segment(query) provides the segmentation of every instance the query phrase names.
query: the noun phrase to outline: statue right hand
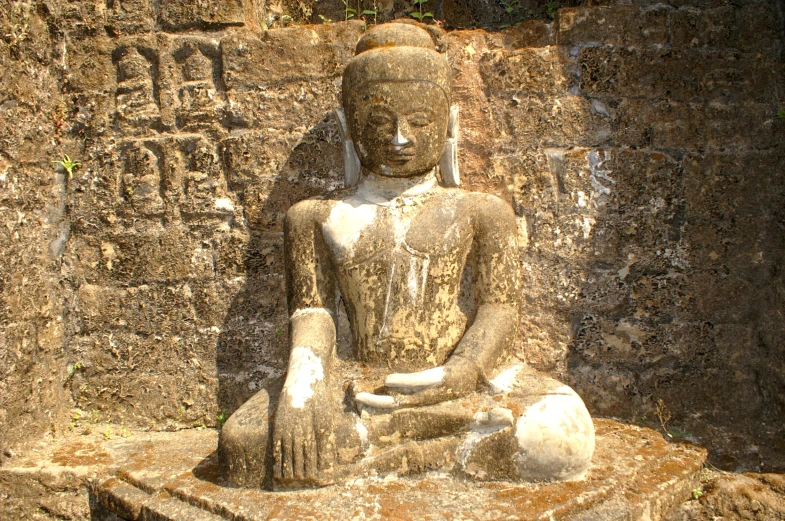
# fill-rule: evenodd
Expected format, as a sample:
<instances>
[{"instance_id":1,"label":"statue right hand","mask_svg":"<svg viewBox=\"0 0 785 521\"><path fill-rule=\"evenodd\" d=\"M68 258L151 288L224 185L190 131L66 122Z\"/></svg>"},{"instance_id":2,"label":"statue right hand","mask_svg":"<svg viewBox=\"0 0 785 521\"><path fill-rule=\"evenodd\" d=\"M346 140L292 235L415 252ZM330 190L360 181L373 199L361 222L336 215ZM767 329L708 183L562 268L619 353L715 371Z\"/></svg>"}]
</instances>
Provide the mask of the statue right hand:
<instances>
[{"instance_id":1,"label":"statue right hand","mask_svg":"<svg viewBox=\"0 0 785 521\"><path fill-rule=\"evenodd\" d=\"M332 483L336 451L333 424L333 409L330 405L328 386L323 379L312 383L309 389L313 392L310 397L299 396L297 387L284 385L277 407L273 424L273 455L274 461L273 476L277 484L285 488L296 488L300 486L324 486Z\"/></svg>"}]
</instances>

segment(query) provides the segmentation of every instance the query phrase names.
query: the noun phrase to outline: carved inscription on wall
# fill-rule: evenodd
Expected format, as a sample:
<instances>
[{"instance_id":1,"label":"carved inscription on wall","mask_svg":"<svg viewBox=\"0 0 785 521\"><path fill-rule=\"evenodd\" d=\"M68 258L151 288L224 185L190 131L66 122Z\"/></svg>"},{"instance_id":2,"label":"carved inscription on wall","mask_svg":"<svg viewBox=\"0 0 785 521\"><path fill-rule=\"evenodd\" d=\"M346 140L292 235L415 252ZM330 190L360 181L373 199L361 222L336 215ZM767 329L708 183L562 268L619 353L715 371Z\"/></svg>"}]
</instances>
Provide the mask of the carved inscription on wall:
<instances>
[{"instance_id":1,"label":"carved inscription on wall","mask_svg":"<svg viewBox=\"0 0 785 521\"><path fill-rule=\"evenodd\" d=\"M122 169L120 177L120 196L128 205L127 210L149 217L161 217L164 213L165 207L162 195L163 184L162 180L163 152L160 144L152 142L135 141L124 144L121 149L122 157Z\"/></svg>"},{"instance_id":2,"label":"carved inscription on wall","mask_svg":"<svg viewBox=\"0 0 785 521\"><path fill-rule=\"evenodd\" d=\"M202 138L196 137L182 140L178 144L178 150L183 163L182 194L180 205L181 214L184 220L190 220L198 218L221 218L231 216L234 210L234 204L228 196L219 158L215 152L215 147Z\"/></svg>"},{"instance_id":3,"label":"carved inscription on wall","mask_svg":"<svg viewBox=\"0 0 785 521\"><path fill-rule=\"evenodd\" d=\"M176 65L175 81L179 86L177 90L176 101L177 105L176 118L178 127L192 128L214 124L222 119L225 104L223 91L219 88L220 80L220 66L221 62L220 49L217 43L206 41L185 41L173 54Z\"/></svg>"},{"instance_id":4,"label":"carved inscription on wall","mask_svg":"<svg viewBox=\"0 0 785 521\"><path fill-rule=\"evenodd\" d=\"M154 127L160 124L160 108L157 93L158 61L154 50L146 47L129 45L121 47L115 50L113 57L117 70L117 86L115 98L117 119L121 130L130 131L144 132L146 128Z\"/></svg>"}]
</instances>

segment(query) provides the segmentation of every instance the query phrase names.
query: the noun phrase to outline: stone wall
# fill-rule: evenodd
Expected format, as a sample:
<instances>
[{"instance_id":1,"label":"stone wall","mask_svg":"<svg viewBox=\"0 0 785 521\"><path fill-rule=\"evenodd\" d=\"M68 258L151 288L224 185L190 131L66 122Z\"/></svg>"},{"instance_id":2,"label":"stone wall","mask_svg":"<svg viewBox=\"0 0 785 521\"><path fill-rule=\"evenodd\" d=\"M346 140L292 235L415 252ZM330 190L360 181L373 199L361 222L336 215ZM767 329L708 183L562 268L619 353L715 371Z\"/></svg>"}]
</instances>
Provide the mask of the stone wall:
<instances>
[{"instance_id":1,"label":"stone wall","mask_svg":"<svg viewBox=\"0 0 785 521\"><path fill-rule=\"evenodd\" d=\"M341 186L342 168L338 130L329 112L338 104L341 72L365 26L361 20L263 30L272 21L307 19L298 6L232 1L129 0L44 2L5 2L28 19L27 36L0 44L5 71L0 107L6 123L0 131L3 266L0 362L0 439L10 444L108 421L120 428L174 429L215 424L220 414L229 414L267 379L285 371L287 352L281 228L284 211L297 200ZM782 417L785 407L783 291L785 122L776 113L785 107L782 2L700 2L572 7L504 30L453 30L441 38L455 72L454 100L461 106L461 168L468 188L494 192L509 200L520 219L526 298L518 353L534 365L574 384L594 414L659 426L709 446L715 465L756 470L785 467ZM51 163L65 153L82 163L72 177Z\"/></svg>"}]
</instances>

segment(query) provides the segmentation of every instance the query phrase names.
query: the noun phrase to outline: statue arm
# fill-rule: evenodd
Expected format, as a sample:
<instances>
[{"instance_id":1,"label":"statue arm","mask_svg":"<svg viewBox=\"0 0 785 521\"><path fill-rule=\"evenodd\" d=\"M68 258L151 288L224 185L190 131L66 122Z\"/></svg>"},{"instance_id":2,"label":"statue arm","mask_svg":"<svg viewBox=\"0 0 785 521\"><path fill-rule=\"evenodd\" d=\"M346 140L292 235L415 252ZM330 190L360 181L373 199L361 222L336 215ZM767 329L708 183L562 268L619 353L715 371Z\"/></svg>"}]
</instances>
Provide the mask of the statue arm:
<instances>
[{"instance_id":1,"label":"statue arm","mask_svg":"<svg viewBox=\"0 0 785 521\"><path fill-rule=\"evenodd\" d=\"M294 205L287 213L284 225L285 261L287 296L287 305L290 315L290 336L292 348L306 344L310 345L315 354L327 362L331 359L335 341L335 328L334 317L336 298L336 289L327 247L321 233L320 216L324 201L316 200L307 200Z\"/></svg>"},{"instance_id":2,"label":"statue arm","mask_svg":"<svg viewBox=\"0 0 785 521\"><path fill-rule=\"evenodd\" d=\"M286 380L276 410L273 428L274 479L285 486L298 483L319 485L329 483L335 455L329 380L336 339L336 332L334 320L335 283L329 269L329 256L317 224L321 201L308 201L297 204L287 212L284 230L287 292L291 349Z\"/></svg>"},{"instance_id":3,"label":"statue arm","mask_svg":"<svg viewBox=\"0 0 785 521\"><path fill-rule=\"evenodd\" d=\"M475 287L477 314L472 324L467 330L448 361L447 366L453 358L468 361L475 364L481 378L488 379L501 359L509 353L515 343L520 305L520 264L517 245L517 225L513 211L507 203L493 196L485 196L488 200L477 207L475 219L475 238L478 250Z\"/></svg>"}]
</instances>

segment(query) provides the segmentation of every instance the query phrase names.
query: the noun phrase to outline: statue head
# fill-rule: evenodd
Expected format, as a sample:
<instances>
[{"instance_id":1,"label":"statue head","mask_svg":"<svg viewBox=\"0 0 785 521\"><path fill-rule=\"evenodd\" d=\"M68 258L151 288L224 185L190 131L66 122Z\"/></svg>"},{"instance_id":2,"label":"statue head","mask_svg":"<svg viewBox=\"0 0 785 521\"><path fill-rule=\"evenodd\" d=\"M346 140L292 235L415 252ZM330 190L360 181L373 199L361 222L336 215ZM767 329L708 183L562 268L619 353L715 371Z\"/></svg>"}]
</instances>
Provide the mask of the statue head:
<instances>
[{"instance_id":1,"label":"statue head","mask_svg":"<svg viewBox=\"0 0 785 521\"><path fill-rule=\"evenodd\" d=\"M427 173L437 165L445 151L451 112L450 67L445 57L436 51L433 41L425 30L410 24L392 23L377 26L364 35L357 44L356 55L349 63L344 72L342 97L346 120L345 125L360 163L366 172L391 177L411 177Z\"/></svg>"}]
</instances>

